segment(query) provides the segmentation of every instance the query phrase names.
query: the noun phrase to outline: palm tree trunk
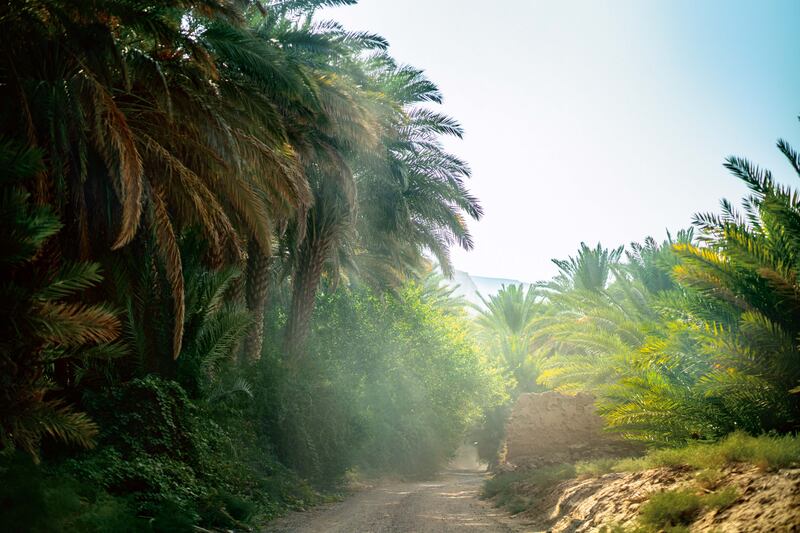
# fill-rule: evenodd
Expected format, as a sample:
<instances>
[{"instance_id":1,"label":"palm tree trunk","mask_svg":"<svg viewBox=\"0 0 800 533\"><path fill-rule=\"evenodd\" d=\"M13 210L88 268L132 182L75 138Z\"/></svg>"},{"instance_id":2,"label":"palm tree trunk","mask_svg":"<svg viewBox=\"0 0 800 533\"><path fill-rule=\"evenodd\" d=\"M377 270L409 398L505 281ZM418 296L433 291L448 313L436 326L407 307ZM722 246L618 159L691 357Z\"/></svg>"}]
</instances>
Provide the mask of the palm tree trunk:
<instances>
[{"instance_id":1,"label":"palm tree trunk","mask_svg":"<svg viewBox=\"0 0 800 533\"><path fill-rule=\"evenodd\" d=\"M325 261L330 247L328 238L310 237L302 244L299 254L299 260L295 273L293 283L292 298L284 345L289 361L297 361L303 357L305 345L310 331L311 320L315 306L316 293L319 286Z\"/></svg>"},{"instance_id":2,"label":"palm tree trunk","mask_svg":"<svg viewBox=\"0 0 800 533\"><path fill-rule=\"evenodd\" d=\"M243 346L241 363L254 363L260 359L262 350L264 331L264 314L269 289L271 256L262 249L255 239L251 239L248 248L248 258L246 272L246 292L245 296L247 307L251 314L253 321Z\"/></svg>"}]
</instances>

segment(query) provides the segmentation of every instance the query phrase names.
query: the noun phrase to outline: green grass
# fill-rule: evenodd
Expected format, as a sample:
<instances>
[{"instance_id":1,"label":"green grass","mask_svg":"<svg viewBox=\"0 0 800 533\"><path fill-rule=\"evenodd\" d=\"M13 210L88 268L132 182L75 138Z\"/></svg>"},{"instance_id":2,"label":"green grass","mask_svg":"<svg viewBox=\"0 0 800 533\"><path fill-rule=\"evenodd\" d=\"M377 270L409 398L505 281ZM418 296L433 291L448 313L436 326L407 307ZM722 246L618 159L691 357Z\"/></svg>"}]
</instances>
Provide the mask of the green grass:
<instances>
[{"instance_id":1,"label":"green grass","mask_svg":"<svg viewBox=\"0 0 800 533\"><path fill-rule=\"evenodd\" d=\"M754 437L741 432L736 432L715 443L692 443L684 447L654 450L639 458L609 459L577 463L574 466L576 474L597 476L613 472L639 471L661 467L688 467L699 470L698 481L704 488L712 489L722 476L720 468L733 463L747 463L755 465L766 471L800 465L800 436L775 436L765 435Z\"/></svg>"},{"instance_id":2,"label":"green grass","mask_svg":"<svg viewBox=\"0 0 800 533\"><path fill-rule=\"evenodd\" d=\"M681 448L655 450L640 458L621 460L614 465L615 471L636 471L666 466L686 466L697 469L712 468L719 468L728 464L740 462L753 464L765 470L774 470L800 464L800 436L772 436L766 435L755 437L736 431L717 443L693 443Z\"/></svg>"},{"instance_id":3,"label":"green grass","mask_svg":"<svg viewBox=\"0 0 800 533\"><path fill-rule=\"evenodd\" d=\"M708 468L700 471L693 477L698 486L706 490L713 490L717 488L724 479L725 475L723 472L715 468Z\"/></svg>"},{"instance_id":4,"label":"green grass","mask_svg":"<svg viewBox=\"0 0 800 533\"><path fill-rule=\"evenodd\" d=\"M515 492L515 485L524 481L530 473L521 471L507 472L495 475L484 482L481 495L484 498L493 498L507 493L511 493Z\"/></svg>"},{"instance_id":5,"label":"green grass","mask_svg":"<svg viewBox=\"0 0 800 533\"><path fill-rule=\"evenodd\" d=\"M729 486L720 490L703 496L702 498L702 502L705 507L721 510L725 509L733 505L739 498L740 494L736 487Z\"/></svg>"}]
</instances>

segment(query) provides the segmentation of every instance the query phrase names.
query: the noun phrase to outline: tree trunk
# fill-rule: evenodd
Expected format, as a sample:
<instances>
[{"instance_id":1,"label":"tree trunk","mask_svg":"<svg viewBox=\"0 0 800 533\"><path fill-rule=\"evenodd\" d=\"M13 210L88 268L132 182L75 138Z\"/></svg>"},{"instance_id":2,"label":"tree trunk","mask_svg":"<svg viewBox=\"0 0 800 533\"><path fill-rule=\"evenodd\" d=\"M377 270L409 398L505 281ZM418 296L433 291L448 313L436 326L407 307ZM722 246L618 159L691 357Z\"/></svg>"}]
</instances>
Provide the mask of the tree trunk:
<instances>
[{"instance_id":1,"label":"tree trunk","mask_svg":"<svg viewBox=\"0 0 800 533\"><path fill-rule=\"evenodd\" d=\"M271 258L270 254L265 252L255 240L251 238L248 248L248 256L246 272L246 304L254 321L249 330L243 346L241 363L254 363L260 359L262 350L264 330L264 316L269 287Z\"/></svg>"},{"instance_id":2,"label":"tree trunk","mask_svg":"<svg viewBox=\"0 0 800 533\"><path fill-rule=\"evenodd\" d=\"M302 358L305 346L310 330L311 320L315 306L315 299L329 247L329 239L309 237L301 246L299 260L294 276L291 305L284 342L284 347L289 361L295 362Z\"/></svg>"}]
</instances>

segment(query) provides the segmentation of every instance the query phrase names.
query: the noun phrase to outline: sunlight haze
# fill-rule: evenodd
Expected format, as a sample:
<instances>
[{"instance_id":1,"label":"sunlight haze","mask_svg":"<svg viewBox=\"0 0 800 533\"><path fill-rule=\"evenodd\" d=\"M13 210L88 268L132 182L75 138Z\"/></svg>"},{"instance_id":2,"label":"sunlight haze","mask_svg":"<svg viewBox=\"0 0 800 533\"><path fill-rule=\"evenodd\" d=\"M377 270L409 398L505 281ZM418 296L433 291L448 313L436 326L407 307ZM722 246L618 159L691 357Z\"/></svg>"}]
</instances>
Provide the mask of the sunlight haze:
<instances>
[{"instance_id":1,"label":"sunlight haze","mask_svg":"<svg viewBox=\"0 0 800 533\"><path fill-rule=\"evenodd\" d=\"M423 70L445 93L444 111L458 119L466 129L465 139L448 141L448 147L469 162L474 174L469 186L481 201L486 214L480 222L470 224L476 245L472 253L453 248L455 267L473 274L533 281L551 277L557 271L549 259L574 255L580 242L617 246L652 235L661 241L666 232L688 226L694 212L716 210L722 196L738 201L746 189L721 167L725 155L742 155L784 177L790 171L774 147L776 138L800 139L795 97L800 91L800 80L793 62L800 50L794 27L800 13L799 2L651 1L592 2L503 0L488 8L485 2L445 0L363 0L354 6L326 9L319 18L333 18L352 30L367 29L388 38L392 55Z\"/></svg>"}]
</instances>

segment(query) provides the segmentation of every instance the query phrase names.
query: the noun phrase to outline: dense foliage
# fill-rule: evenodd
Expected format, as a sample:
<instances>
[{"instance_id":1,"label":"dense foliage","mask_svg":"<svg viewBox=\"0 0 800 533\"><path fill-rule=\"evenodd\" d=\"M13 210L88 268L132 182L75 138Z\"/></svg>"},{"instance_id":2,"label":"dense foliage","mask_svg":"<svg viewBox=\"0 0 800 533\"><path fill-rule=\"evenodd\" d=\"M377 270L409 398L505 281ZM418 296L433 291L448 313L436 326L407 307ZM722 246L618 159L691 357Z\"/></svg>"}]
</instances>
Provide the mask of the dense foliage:
<instances>
[{"instance_id":1,"label":"dense foliage","mask_svg":"<svg viewBox=\"0 0 800 533\"><path fill-rule=\"evenodd\" d=\"M502 380L480 354L468 331L463 311L453 314L426 295L421 283L409 282L394 294L379 294L363 286L341 287L323 292L319 298L320 319L315 322L308 344L311 360L294 379L275 373L278 366L274 360L265 360L264 365L271 369L271 383L260 387L271 427L278 427L276 446L294 468L312 478L332 478L354 465L369 473L388 469L409 476L426 476L436 471L460 443L467 425L476 419L482 408L499 403L502 398Z\"/></svg>"},{"instance_id":2,"label":"dense foliage","mask_svg":"<svg viewBox=\"0 0 800 533\"><path fill-rule=\"evenodd\" d=\"M464 185L470 168L443 148L442 137L463 135L459 123L434 108L443 96L421 70L394 62L382 37L314 17L319 7L354 3L350 0L229 1L15 0L0 6L0 199L3 338L0 348L0 472L4 478L0 530L60 531L189 530L195 525L230 528L319 500L310 484L332 486L352 469L425 476L436 470L459 444L467 425L501 394L497 375L469 339L465 317L444 293L424 288L429 255L450 273L449 247L472 247L465 219L481 217L481 207Z\"/></svg>"},{"instance_id":3,"label":"dense foliage","mask_svg":"<svg viewBox=\"0 0 800 533\"><path fill-rule=\"evenodd\" d=\"M660 244L651 239L624 250L582 245L576 257L556 262L562 274L533 288L509 287L485 299L473 321L432 270L431 257L444 275L452 273L449 249L473 247L466 220L481 218L482 208L466 187L469 165L445 150L443 139L464 134L459 123L436 109L444 97L421 70L394 61L383 38L316 18L316 9L355 0L12 0L0 6L0 298L0 476L0 529L14 531L186 531L196 526L233 528L314 502L351 472L426 476L438 470L472 429L486 458L496 457L510 403L521 393L546 389L593 392L610 427L632 438L671 444L721 437L733 431L790 433L800 429L800 196L746 161L731 157L726 166L752 189L741 214L725 201L722 215L698 215L694 228ZM778 146L800 175L800 157L782 140Z\"/></svg>"},{"instance_id":4,"label":"dense foliage","mask_svg":"<svg viewBox=\"0 0 800 533\"><path fill-rule=\"evenodd\" d=\"M580 391L592 392L610 428L630 438L655 443L681 445L692 439L717 439L739 429L753 434L796 432L800 427L800 321L797 317L800 228L800 200L795 189L777 183L771 174L740 158L729 158L725 166L752 190L744 200L742 213L724 199L721 214L697 214L694 227L660 243L651 238L632 244L623 261L623 247L612 250L582 245L577 256L564 261L555 261L561 272L556 278L529 291L537 311L525 327L527 345L525 366L538 369L535 379L538 385L569 393ZM499 303L519 298L520 288L508 287L492 298L478 324L496 338L509 327L486 318L498 316ZM800 171L798 155L782 140L777 145L796 171ZM519 362L507 362L507 346L499 350L508 370L520 368Z\"/></svg>"}]
</instances>

